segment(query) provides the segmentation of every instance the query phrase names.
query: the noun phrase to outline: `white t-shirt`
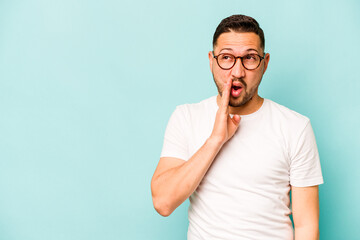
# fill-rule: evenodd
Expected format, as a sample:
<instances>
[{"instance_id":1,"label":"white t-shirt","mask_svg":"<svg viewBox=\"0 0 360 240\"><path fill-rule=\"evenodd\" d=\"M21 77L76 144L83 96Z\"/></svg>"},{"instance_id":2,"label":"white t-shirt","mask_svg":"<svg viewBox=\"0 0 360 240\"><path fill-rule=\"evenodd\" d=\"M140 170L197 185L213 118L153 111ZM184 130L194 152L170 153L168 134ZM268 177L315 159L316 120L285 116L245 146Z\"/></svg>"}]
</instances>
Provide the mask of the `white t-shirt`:
<instances>
[{"instance_id":1,"label":"white t-shirt","mask_svg":"<svg viewBox=\"0 0 360 240\"><path fill-rule=\"evenodd\" d=\"M293 240L293 230L290 218L290 185L297 187L312 186L322 184L323 180L317 147L312 127L308 118L268 99L264 99L263 104L259 110L251 114L242 116L238 130L234 135L221 149L195 192L190 196L188 240L229 239ZM166 129L161 157L173 157L182 159L186 161L203 145L212 132L217 110L216 95L196 104L186 104L177 107L170 119Z\"/></svg>"}]
</instances>

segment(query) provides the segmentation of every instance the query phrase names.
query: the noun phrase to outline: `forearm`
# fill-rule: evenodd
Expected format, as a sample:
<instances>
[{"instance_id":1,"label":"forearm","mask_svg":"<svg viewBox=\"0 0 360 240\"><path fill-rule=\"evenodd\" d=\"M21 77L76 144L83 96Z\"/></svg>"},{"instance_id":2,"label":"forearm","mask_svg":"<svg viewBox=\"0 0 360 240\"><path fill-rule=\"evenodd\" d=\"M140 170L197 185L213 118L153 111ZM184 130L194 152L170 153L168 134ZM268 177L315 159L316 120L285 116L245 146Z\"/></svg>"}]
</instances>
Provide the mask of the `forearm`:
<instances>
[{"instance_id":1,"label":"forearm","mask_svg":"<svg viewBox=\"0 0 360 240\"><path fill-rule=\"evenodd\" d=\"M168 216L195 191L205 175L222 146L222 144L214 139L209 138L195 154L190 159L179 166L170 169L162 173L152 180L152 192L154 204L157 211L164 216Z\"/></svg>"},{"instance_id":2,"label":"forearm","mask_svg":"<svg viewBox=\"0 0 360 240\"><path fill-rule=\"evenodd\" d=\"M240 116L236 114L231 118L229 114L229 103L232 80L229 78L225 84L218 110L215 117L215 121L212 133L208 139L196 153L186 162L177 162L173 159L160 159L159 165L162 167L156 169L151 185L153 201L155 209L163 216L168 216L183 202L192 194L199 185L223 145L226 142L233 136L239 125L240 121ZM166 169L163 173L161 169ZM164 160L164 164L160 162Z\"/></svg>"},{"instance_id":3,"label":"forearm","mask_svg":"<svg viewBox=\"0 0 360 240\"><path fill-rule=\"evenodd\" d=\"M317 225L308 225L310 226L295 227L295 240L319 240L319 229Z\"/></svg>"},{"instance_id":4,"label":"forearm","mask_svg":"<svg viewBox=\"0 0 360 240\"><path fill-rule=\"evenodd\" d=\"M318 186L301 187L297 187L291 186L292 198L292 208L294 225L295 235L295 240L319 240L319 211Z\"/></svg>"}]
</instances>

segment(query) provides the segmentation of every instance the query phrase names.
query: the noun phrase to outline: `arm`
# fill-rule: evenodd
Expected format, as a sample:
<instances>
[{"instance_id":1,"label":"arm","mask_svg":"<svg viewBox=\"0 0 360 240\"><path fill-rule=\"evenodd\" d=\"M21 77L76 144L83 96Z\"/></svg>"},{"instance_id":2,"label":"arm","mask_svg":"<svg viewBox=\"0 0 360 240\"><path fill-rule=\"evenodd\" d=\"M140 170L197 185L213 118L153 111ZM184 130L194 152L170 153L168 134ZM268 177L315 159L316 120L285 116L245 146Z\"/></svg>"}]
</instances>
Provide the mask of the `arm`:
<instances>
[{"instance_id":1,"label":"arm","mask_svg":"<svg viewBox=\"0 0 360 240\"><path fill-rule=\"evenodd\" d=\"M153 176L151 183L152 198L154 206L158 213L164 216L168 216L183 202L193 193L200 183L218 153L225 142L227 142L233 135L237 129L240 121L240 116L236 115L232 118L229 115L228 107L231 85L231 78L224 86L223 96L216 117L213 129L211 135L199 150L187 161L175 158L167 157L161 158Z\"/></svg>"},{"instance_id":2,"label":"arm","mask_svg":"<svg viewBox=\"0 0 360 240\"><path fill-rule=\"evenodd\" d=\"M151 184L152 195L154 206L158 213L164 216L168 216L183 202L193 193L200 183L221 147L219 143L212 140L213 139L208 139L202 147L187 161L175 158L167 157L161 158L153 176Z\"/></svg>"},{"instance_id":3,"label":"arm","mask_svg":"<svg viewBox=\"0 0 360 240\"><path fill-rule=\"evenodd\" d=\"M294 224L295 232L295 240L319 240L319 207L318 186L304 187L297 187L291 186L292 196L292 208Z\"/></svg>"}]
</instances>

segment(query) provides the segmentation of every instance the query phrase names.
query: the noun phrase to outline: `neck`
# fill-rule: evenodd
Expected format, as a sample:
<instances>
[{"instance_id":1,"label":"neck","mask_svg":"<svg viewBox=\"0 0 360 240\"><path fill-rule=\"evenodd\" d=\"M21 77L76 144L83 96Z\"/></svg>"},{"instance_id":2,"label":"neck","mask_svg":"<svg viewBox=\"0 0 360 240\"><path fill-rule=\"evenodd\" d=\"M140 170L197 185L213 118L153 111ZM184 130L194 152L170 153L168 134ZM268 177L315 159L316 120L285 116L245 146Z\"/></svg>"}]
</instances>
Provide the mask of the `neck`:
<instances>
[{"instance_id":1,"label":"neck","mask_svg":"<svg viewBox=\"0 0 360 240\"><path fill-rule=\"evenodd\" d=\"M258 94L255 94L248 102L241 106L237 107L235 107L229 106L229 114L247 115L255 112L260 109L264 101L263 97L262 99ZM221 99L220 95L218 95L217 98L217 105L219 106Z\"/></svg>"}]
</instances>

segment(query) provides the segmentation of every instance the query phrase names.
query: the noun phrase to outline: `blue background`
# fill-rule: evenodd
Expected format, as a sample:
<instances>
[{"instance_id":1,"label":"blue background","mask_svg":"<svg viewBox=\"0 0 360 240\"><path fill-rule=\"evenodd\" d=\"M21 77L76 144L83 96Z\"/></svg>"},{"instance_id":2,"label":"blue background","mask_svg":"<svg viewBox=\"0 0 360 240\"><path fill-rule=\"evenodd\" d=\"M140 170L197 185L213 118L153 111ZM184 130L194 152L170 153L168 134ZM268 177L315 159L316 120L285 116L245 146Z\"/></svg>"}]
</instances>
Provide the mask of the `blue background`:
<instances>
[{"instance_id":1,"label":"blue background","mask_svg":"<svg viewBox=\"0 0 360 240\"><path fill-rule=\"evenodd\" d=\"M150 188L150 181L159 159L165 128L169 117L176 105L197 102L217 93L209 70L207 53L211 48L212 35L221 19L233 14L240 13L252 16L258 20L266 35L266 51L271 54L270 64L260 87L260 95L284 105L310 118L317 138L325 184L320 186L320 225L321 239L358 239L360 232L358 225L360 191L358 184L360 180L359 130L360 104L359 98L360 6L359 1L189 1L153 1L139 0L135 1L25 0L0 1L0 239L8 240L151 239L186 239L188 201L182 205L168 218L161 217L153 210Z\"/></svg>"}]
</instances>

